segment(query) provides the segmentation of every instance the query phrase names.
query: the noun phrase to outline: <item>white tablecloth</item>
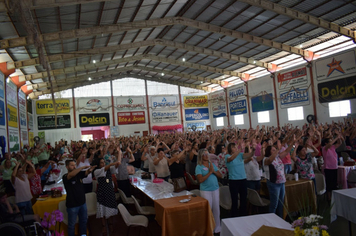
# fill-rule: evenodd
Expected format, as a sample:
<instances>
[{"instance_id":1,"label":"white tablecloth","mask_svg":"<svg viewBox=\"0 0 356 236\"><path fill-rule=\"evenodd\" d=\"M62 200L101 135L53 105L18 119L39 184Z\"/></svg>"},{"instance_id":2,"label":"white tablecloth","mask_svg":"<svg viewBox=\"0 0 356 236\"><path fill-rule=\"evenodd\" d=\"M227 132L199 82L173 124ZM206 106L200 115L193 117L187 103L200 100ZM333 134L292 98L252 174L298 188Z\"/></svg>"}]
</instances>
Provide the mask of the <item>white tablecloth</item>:
<instances>
[{"instance_id":1,"label":"white tablecloth","mask_svg":"<svg viewBox=\"0 0 356 236\"><path fill-rule=\"evenodd\" d=\"M61 161L59 165L58 163L58 168L60 171L61 172L57 175L53 175L53 179L55 182L55 183L50 185L46 185L43 187L43 191L51 191L52 188L58 187L62 187L62 194L66 194L66 191L63 183L62 178L64 174L68 173L68 171L64 163L62 162Z\"/></svg>"},{"instance_id":2,"label":"white tablecloth","mask_svg":"<svg viewBox=\"0 0 356 236\"><path fill-rule=\"evenodd\" d=\"M243 217L239 217L223 219L221 225L221 236L249 236L255 232L263 225L289 230L293 230L290 224L279 217L275 213L265 214L255 215Z\"/></svg>"},{"instance_id":3,"label":"white tablecloth","mask_svg":"<svg viewBox=\"0 0 356 236\"><path fill-rule=\"evenodd\" d=\"M334 190L332 193L331 205L333 206L330 213L331 215L331 221L332 221L336 220L336 216L341 216L352 222L356 224L356 188L352 188L350 189Z\"/></svg>"}]
</instances>

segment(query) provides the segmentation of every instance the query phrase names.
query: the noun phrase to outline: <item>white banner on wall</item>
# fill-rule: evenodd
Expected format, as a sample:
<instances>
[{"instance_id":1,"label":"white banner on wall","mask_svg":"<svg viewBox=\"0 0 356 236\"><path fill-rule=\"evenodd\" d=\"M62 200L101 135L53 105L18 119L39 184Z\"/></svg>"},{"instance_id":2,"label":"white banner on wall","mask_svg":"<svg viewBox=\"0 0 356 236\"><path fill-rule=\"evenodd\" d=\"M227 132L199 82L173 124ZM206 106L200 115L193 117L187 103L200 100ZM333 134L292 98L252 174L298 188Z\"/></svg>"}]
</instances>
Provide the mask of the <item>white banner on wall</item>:
<instances>
[{"instance_id":1,"label":"white banner on wall","mask_svg":"<svg viewBox=\"0 0 356 236\"><path fill-rule=\"evenodd\" d=\"M214 102L213 104L212 102L213 118L224 117L226 116L226 103L224 102Z\"/></svg>"},{"instance_id":2,"label":"white banner on wall","mask_svg":"<svg viewBox=\"0 0 356 236\"><path fill-rule=\"evenodd\" d=\"M19 109L21 112L21 110L25 112L26 112L26 95L20 90L18 94L18 96L19 102L18 100L19 105Z\"/></svg>"},{"instance_id":3,"label":"white banner on wall","mask_svg":"<svg viewBox=\"0 0 356 236\"><path fill-rule=\"evenodd\" d=\"M288 71L283 73L279 73L277 74L278 84L278 89L281 90L288 89L292 87L292 86L295 87L295 88L308 83L307 71L306 67L304 67L302 68L296 69Z\"/></svg>"},{"instance_id":4,"label":"white banner on wall","mask_svg":"<svg viewBox=\"0 0 356 236\"><path fill-rule=\"evenodd\" d=\"M18 95L17 91L17 87L14 83L10 81L9 83L6 83L6 87L7 103L8 103L16 108L17 108L17 95Z\"/></svg>"},{"instance_id":5,"label":"white banner on wall","mask_svg":"<svg viewBox=\"0 0 356 236\"><path fill-rule=\"evenodd\" d=\"M186 125L188 131L193 131L193 127L194 128L197 130L206 130L206 123L204 122L187 122Z\"/></svg>"},{"instance_id":6,"label":"white banner on wall","mask_svg":"<svg viewBox=\"0 0 356 236\"><path fill-rule=\"evenodd\" d=\"M315 63L316 72L316 76L317 80L325 80L327 79L340 77L349 74L356 72L356 66L355 51L351 51L338 55L326 58L327 59L317 60Z\"/></svg>"},{"instance_id":7,"label":"white banner on wall","mask_svg":"<svg viewBox=\"0 0 356 236\"><path fill-rule=\"evenodd\" d=\"M159 108L172 107L177 108L178 106L178 100L177 96L155 96L151 98L151 104L152 108Z\"/></svg>"},{"instance_id":8,"label":"white banner on wall","mask_svg":"<svg viewBox=\"0 0 356 236\"><path fill-rule=\"evenodd\" d=\"M245 85L242 85L235 87L231 89L228 91L229 99L232 100L236 100L239 96L243 96L247 94L246 93Z\"/></svg>"},{"instance_id":9,"label":"white banner on wall","mask_svg":"<svg viewBox=\"0 0 356 236\"><path fill-rule=\"evenodd\" d=\"M82 112L87 112L89 113L101 111L107 111L109 108L109 99L107 98L79 98L78 101L78 110Z\"/></svg>"},{"instance_id":10,"label":"white banner on wall","mask_svg":"<svg viewBox=\"0 0 356 236\"><path fill-rule=\"evenodd\" d=\"M179 119L178 110L169 110L165 111L152 111L152 121L153 123L164 122L178 121Z\"/></svg>"},{"instance_id":11,"label":"white banner on wall","mask_svg":"<svg viewBox=\"0 0 356 236\"><path fill-rule=\"evenodd\" d=\"M31 113L27 113L28 119L28 128L31 130L33 130L33 115Z\"/></svg>"},{"instance_id":12,"label":"white banner on wall","mask_svg":"<svg viewBox=\"0 0 356 236\"><path fill-rule=\"evenodd\" d=\"M225 91L218 91L220 92L210 93L209 96L209 102L225 101Z\"/></svg>"},{"instance_id":13,"label":"white banner on wall","mask_svg":"<svg viewBox=\"0 0 356 236\"><path fill-rule=\"evenodd\" d=\"M25 145L29 144L28 133L29 132L25 130L21 130L21 146L22 148L24 144Z\"/></svg>"},{"instance_id":14,"label":"white banner on wall","mask_svg":"<svg viewBox=\"0 0 356 236\"><path fill-rule=\"evenodd\" d=\"M282 109L297 106L302 106L309 105L310 103L308 90L305 86L305 88L301 88L293 89L290 91L289 90L280 92L280 97L281 107Z\"/></svg>"},{"instance_id":15,"label":"white banner on wall","mask_svg":"<svg viewBox=\"0 0 356 236\"><path fill-rule=\"evenodd\" d=\"M16 152L20 150L20 144L19 133L18 129L10 128L9 126L9 140L10 152Z\"/></svg>"},{"instance_id":16,"label":"white banner on wall","mask_svg":"<svg viewBox=\"0 0 356 236\"><path fill-rule=\"evenodd\" d=\"M125 97L117 97L116 100L116 107L123 110L142 109L146 108L145 107L144 97L137 97L127 96Z\"/></svg>"},{"instance_id":17,"label":"white banner on wall","mask_svg":"<svg viewBox=\"0 0 356 236\"><path fill-rule=\"evenodd\" d=\"M19 116L20 120L19 118L20 123L20 127L23 129L27 129L27 120L26 113L24 111L20 110L19 112L20 114L20 118Z\"/></svg>"}]
</instances>

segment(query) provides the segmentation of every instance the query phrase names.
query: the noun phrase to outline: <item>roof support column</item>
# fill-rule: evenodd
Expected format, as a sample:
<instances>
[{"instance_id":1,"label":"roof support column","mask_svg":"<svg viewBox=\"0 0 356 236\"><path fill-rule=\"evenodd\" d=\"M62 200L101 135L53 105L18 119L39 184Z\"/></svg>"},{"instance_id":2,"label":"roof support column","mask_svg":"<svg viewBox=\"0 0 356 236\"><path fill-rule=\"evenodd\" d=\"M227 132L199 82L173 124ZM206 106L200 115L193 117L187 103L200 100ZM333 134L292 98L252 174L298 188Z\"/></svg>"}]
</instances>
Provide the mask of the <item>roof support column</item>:
<instances>
[{"instance_id":1,"label":"roof support column","mask_svg":"<svg viewBox=\"0 0 356 236\"><path fill-rule=\"evenodd\" d=\"M113 90L113 83L111 79L110 81L110 87L111 95L111 99L112 107L111 105L112 109L113 125L114 127L116 123L115 118L115 107L114 103Z\"/></svg>"},{"instance_id":2,"label":"roof support column","mask_svg":"<svg viewBox=\"0 0 356 236\"><path fill-rule=\"evenodd\" d=\"M145 92L146 96L147 112L148 122L149 134L151 134L151 129L150 114L150 110L149 101L147 89L147 81L145 78L144 82L145 80Z\"/></svg>"},{"instance_id":3,"label":"roof support column","mask_svg":"<svg viewBox=\"0 0 356 236\"><path fill-rule=\"evenodd\" d=\"M184 126L183 111L182 104L181 91L181 87L182 86L178 85L178 90L179 102L181 117L182 131L184 134Z\"/></svg>"},{"instance_id":4,"label":"roof support column","mask_svg":"<svg viewBox=\"0 0 356 236\"><path fill-rule=\"evenodd\" d=\"M75 97L74 88L71 89L72 93L72 97L73 109L73 116L74 124L74 128L77 128L76 121L76 112Z\"/></svg>"}]
</instances>

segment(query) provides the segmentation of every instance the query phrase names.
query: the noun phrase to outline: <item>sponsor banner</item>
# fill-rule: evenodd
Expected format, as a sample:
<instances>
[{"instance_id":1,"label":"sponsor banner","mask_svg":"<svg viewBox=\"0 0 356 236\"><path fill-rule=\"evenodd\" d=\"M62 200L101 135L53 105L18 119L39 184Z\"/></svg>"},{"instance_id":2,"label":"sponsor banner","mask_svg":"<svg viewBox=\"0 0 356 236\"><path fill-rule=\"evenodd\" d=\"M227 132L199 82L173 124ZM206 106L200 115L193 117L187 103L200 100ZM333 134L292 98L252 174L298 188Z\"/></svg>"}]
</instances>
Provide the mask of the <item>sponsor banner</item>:
<instances>
[{"instance_id":1,"label":"sponsor banner","mask_svg":"<svg viewBox=\"0 0 356 236\"><path fill-rule=\"evenodd\" d=\"M184 96L184 107L208 107L208 96L206 95L201 95L197 96Z\"/></svg>"},{"instance_id":2,"label":"sponsor banner","mask_svg":"<svg viewBox=\"0 0 356 236\"><path fill-rule=\"evenodd\" d=\"M110 136L113 137L118 137L119 135L119 127L117 126L110 126Z\"/></svg>"},{"instance_id":3,"label":"sponsor banner","mask_svg":"<svg viewBox=\"0 0 356 236\"><path fill-rule=\"evenodd\" d=\"M350 51L345 53L327 58L325 59L315 61L316 75L317 80L324 80L332 78L335 78L356 72L355 51Z\"/></svg>"},{"instance_id":4,"label":"sponsor banner","mask_svg":"<svg viewBox=\"0 0 356 236\"><path fill-rule=\"evenodd\" d=\"M178 110L169 110L167 111L153 111L152 114L152 122L155 123L165 122L178 121L179 119Z\"/></svg>"},{"instance_id":5,"label":"sponsor banner","mask_svg":"<svg viewBox=\"0 0 356 236\"><path fill-rule=\"evenodd\" d=\"M5 114L5 105L3 100L0 100L0 124L1 126L5 126L6 123L5 122L6 117Z\"/></svg>"},{"instance_id":6,"label":"sponsor banner","mask_svg":"<svg viewBox=\"0 0 356 236\"><path fill-rule=\"evenodd\" d=\"M21 130L21 147L23 147L23 145L27 145L29 143L28 136L28 132L24 130Z\"/></svg>"},{"instance_id":7,"label":"sponsor banner","mask_svg":"<svg viewBox=\"0 0 356 236\"><path fill-rule=\"evenodd\" d=\"M19 133L17 129L15 129L9 128L9 140L10 152L16 152L20 150L20 144Z\"/></svg>"},{"instance_id":8,"label":"sponsor banner","mask_svg":"<svg viewBox=\"0 0 356 236\"><path fill-rule=\"evenodd\" d=\"M319 99L320 103L326 103L336 101L346 100L356 98L356 77L347 77L349 78L345 78L337 80L321 83L318 84L318 89Z\"/></svg>"},{"instance_id":9,"label":"sponsor banner","mask_svg":"<svg viewBox=\"0 0 356 236\"><path fill-rule=\"evenodd\" d=\"M84 112L94 112L107 110L109 107L109 99L107 98L99 98L101 99L95 98L79 98L78 101L79 111Z\"/></svg>"},{"instance_id":10,"label":"sponsor banner","mask_svg":"<svg viewBox=\"0 0 356 236\"><path fill-rule=\"evenodd\" d=\"M0 141L1 139L0 146L0 156L4 157L3 155L6 151L7 153L7 133L6 129L2 129L1 127L0 132Z\"/></svg>"},{"instance_id":11,"label":"sponsor banner","mask_svg":"<svg viewBox=\"0 0 356 236\"><path fill-rule=\"evenodd\" d=\"M27 113L28 117L28 128L32 130L33 130L33 115L31 113Z\"/></svg>"},{"instance_id":12,"label":"sponsor banner","mask_svg":"<svg viewBox=\"0 0 356 236\"><path fill-rule=\"evenodd\" d=\"M288 89L292 87L292 86L296 87L300 87L300 85L307 84L308 82L307 71L305 66L304 68L302 68L291 71L284 73L279 73L277 74L278 82L278 87L280 90L284 89Z\"/></svg>"},{"instance_id":13,"label":"sponsor banner","mask_svg":"<svg viewBox=\"0 0 356 236\"><path fill-rule=\"evenodd\" d=\"M207 108L201 108L199 109L185 109L185 119L186 121L203 120L208 120L209 118L209 109Z\"/></svg>"},{"instance_id":14,"label":"sponsor banner","mask_svg":"<svg viewBox=\"0 0 356 236\"><path fill-rule=\"evenodd\" d=\"M57 115L57 127L55 127L55 116L38 116L37 119L38 130L57 129L67 128L71 128L71 116L69 115Z\"/></svg>"},{"instance_id":15,"label":"sponsor banner","mask_svg":"<svg viewBox=\"0 0 356 236\"><path fill-rule=\"evenodd\" d=\"M18 94L19 104L19 110L26 111L26 95L20 90Z\"/></svg>"},{"instance_id":16,"label":"sponsor banner","mask_svg":"<svg viewBox=\"0 0 356 236\"><path fill-rule=\"evenodd\" d=\"M126 110L128 109L132 110L133 109L144 109L145 107L144 102L144 98L142 97L120 97L116 98L116 100L117 105L115 106L120 109Z\"/></svg>"},{"instance_id":17,"label":"sponsor banner","mask_svg":"<svg viewBox=\"0 0 356 236\"><path fill-rule=\"evenodd\" d=\"M229 105L230 109L230 115L234 115L245 114L247 113L247 100L245 99L241 100L240 100L233 102L232 101Z\"/></svg>"},{"instance_id":18,"label":"sponsor banner","mask_svg":"<svg viewBox=\"0 0 356 236\"><path fill-rule=\"evenodd\" d=\"M4 76L0 71L0 98L4 98L4 83L5 79L4 81Z\"/></svg>"},{"instance_id":19,"label":"sponsor banner","mask_svg":"<svg viewBox=\"0 0 356 236\"><path fill-rule=\"evenodd\" d=\"M231 89L229 89L228 96L229 94L229 99L231 100L235 100L240 96L245 96L246 94L246 92L245 85L240 85L242 86L235 87Z\"/></svg>"},{"instance_id":20,"label":"sponsor banner","mask_svg":"<svg viewBox=\"0 0 356 236\"><path fill-rule=\"evenodd\" d=\"M20 117L20 126L21 128L25 128L27 131L27 117L25 112L20 110L19 112L20 114L19 113Z\"/></svg>"},{"instance_id":21,"label":"sponsor banner","mask_svg":"<svg viewBox=\"0 0 356 236\"><path fill-rule=\"evenodd\" d=\"M206 125L205 122L187 122L186 124L188 132L189 131L193 131L192 127L195 126L196 128L196 130L201 130L201 131L206 129Z\"/></svg>"},{"instance_id":22,"label":"sponsor banner","mask_svg":"<svg viewBox=\"0 0 356 236\"><path fill-rule=\"evenodd\" d=\"M177 107L178 105L178 101L177 96L154 96L156 97L152 97L152 107L155 108L163 108L168 106L171 107Z\"/></svg>"},{"instance_id":23,"label":"sponsor banner","mask_svg":"<svg viewBox=\"0 0 356 236\"><path fill-rule=\"evenodd\" d=\"M52 100L40 100L36 101L36 113L39 114L54 114L54 109L53 105ZM57 99L55 100L57 108L57 113L70 113L70 103L69 99Z\"/></svg>"},{"instance_id":24,"label":"sponsor banner","mask_svg":"<svg viewBox=\"0 0 356 236\"><path fill-rule=\"evenodd\" d=\"M272 92L271 94L270 92L269 94L267 94L251 98L252 111L255 112L259 112L263 111L272 110L274 109Z\"/></svg>"},{"instance_id":25,"label":"sponsor banner","mask_svg":"<svg viewBox=\"0 0 356 236\"><path fill-rule=\"evenodd\" d=\"M295 106L303 106L308 105L310 104L309 97L308 89L306 88L295 88L297 89L293 89L290 91L280 92L280 99L281 103L280 105L282 109L285 108L287 108Z\"/></svg>"},{"instance_id":26,"label":"sponsor banner","mask_svg":"<svg viewBox=\"0 0 356 236\"><path fill-rule=\"evenodd\" d=\"M225 101L225 92L223 91L219 91L221 92L210 93L209 96L209 100L213 102L218 101Z\"/></svg>"},{"instance_id":27,"label":"sponsor banner","mask_svg":"<svg viewBox=\"0 0 356 236\"><path fill-rule=\"evenodd\" d=\"M226 116L226 104L224 103L213 103L212 106L213 114L213 118L224 117Z\"/></svg>"},{"instance_id":28,"label":"sponsor banner","mask_svg":"<svg viewBox=\"0 0 356 236\"><path fill-rule=\"evenodd\" d=\"M33 147L34 145L34 133L33 132L29 132L29 143L30 147Z\"/></svg>"},{"instance_id":29,"label":"sponsor banner","mask_svg":"<svg viewBox=\"0 0 356 236\"><path fill-rule=\"evenodd\" d=\"M84 127L101 126L109 126L110 124L110 120L109 113L98 113L96 114L81 114L79 115L79 119L80 127Z\"/></svg>"},{"instance_id":30,"label":"sponsor banner","mask_svg":"<svg viewBox=\"0 0 356 236\"><path fill-rule=\"evenodd\" d=\"M18 122L17 109L14 107L10 105L9 104L7 108L8 112L7 114L8 116L8 125L11 127L18 128Z\"/></svg>"},{"instance_id":31,"label":"sponsor banner","mask_svg":"<svg viewBox=\"0 0 356 236\"><path fill-rule=\"evenodd\" d=\"M17 95L18 95L17 91L17 87L14 83L10 81L9 83L6 83L6 93L7 103L13 105L11 106L17 107Z\"/></svg>"},{"instance_id":32,"label":"sponsor banner","mask_svg":"<svg viewBox=\"0 0 356 236\"><path fill-rule=\"evenodd\" d=\"M144 124L145 122L145 112L143 111L137 111L135 112L119 112L117 113L118 119L118 123L119 125L136 124Z\"/></svg>"}]
</instances>

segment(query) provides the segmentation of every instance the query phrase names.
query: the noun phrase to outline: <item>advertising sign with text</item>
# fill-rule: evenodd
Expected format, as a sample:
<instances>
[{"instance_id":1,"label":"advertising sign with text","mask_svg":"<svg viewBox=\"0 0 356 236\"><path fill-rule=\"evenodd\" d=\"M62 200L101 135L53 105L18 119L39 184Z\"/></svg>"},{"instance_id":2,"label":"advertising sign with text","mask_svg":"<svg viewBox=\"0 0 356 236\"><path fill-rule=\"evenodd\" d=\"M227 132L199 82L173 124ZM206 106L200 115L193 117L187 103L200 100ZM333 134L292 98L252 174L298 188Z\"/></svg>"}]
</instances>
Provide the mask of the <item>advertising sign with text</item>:
<instances>
[{"instance_id":1,"label":"advertising sign with text","mask_svg":"<svg viewBox=\"0 0 356 236\"><path fill-rule=\"evenodd\" d=\"M33 130L33 115L31 113L27 113L28 119L28 128L32 130Z\"/></svg>"},{"instance_id":2,"label":"advertising sign with text","mask_svg":"<svg viewBox=\"0 0 356 236\"><path fill-rule=\"evenodd\" d=\"M19 134L18 130L14 129L11 129L10 127L9 132L9 140L10 152L16 152L20 150L20 143Z\"/></svg>"},{"instance_id":3,"label":"advertising sign with text","mask_svg":"<svg viewBox=\"0 0 356 236\"><path fill-rule=\"evenodd\" d=\"M26 111L26 95L20 90L18 94L19 103L19 107L20 111L23 110L21 111Z\"/></svg>"},{"instance_id":4,"label":"advertising sign with text","mask_svg":"<svg viewBox=\"0 0 356 236\"><path fill-rule=\"evenodd\" d=\"M310 103L309 98L309 94L307 88L297 88L289 91L282 91L280 92L280 96L281 108L287 108L295 106L302 106L309 105Z\"/></svg>"},{"instance_id":5,"label":"advertising sign with text","mask_svg":"<svg viewBox=\"0 0 356 236\"><path fill-rule=\"evenodd\" d=\"M10 81L9 83L6 83L6 93L7 103L11 104L12 106L17 107L17 87L14 83Z\"/></svg>"},{"instance_id":6,"label":"advertising sign with text","mask_svg":"<svg viewBox=\"0 0 356 236\"><path fill-rule=\"evenodd\" d=\"M118 123L119 125L136 124L144 124L145 122L145 112L143 111L137 111L135 112L119 112L117 113L118 119Z\"/></svg>"},{"instance_id":7,"label":"advertising sign with text","mask_svg":"<svg viewBox=\"0 0 356 236\"><path fill-rule=\"evenodd\" d=\"M203 120L208 120L209 118L209 109L207 108L201 108L199 109L185 109L185 119L186 121Z\"/></svg>"},{"instance_id":8,"label":"advertising sign with text","mask_svg":"<svg viewBox=\"0 0 356 236\"><path fill-rule=\"evenodd\" d=\"M301 86L299 85L307 84L308 82L307 71L305 66L304 68L302 68L287 72L283 73L279 73L277 74L278 82L278 87L280 90L285 89L291 88L292 86L297 87Z\"/></svg>"},{"instance_id":9,"label":"advertising sign with text","mask_svg":"<svg viewBox=\"0 0 356 236\"><path fill-rule=\"evenodd\" d=\"M226 116L226 104L224 103L213 103L212 106L213 114L213 118L224 117Z\"/></svg>"},{"instance_id":10,"label":"advertising sign with text","mask_svg":"<svg viewBox=\"0 0 356 236\"><path fill-rule=\"evenodd\" d=\"M79 117L79 123L80 127L85 127L102 126L109 126L110 124L110 118L109 113L96 113L94 114L80 114Z\"/></svg>"},{"instance_id":11,"label":"advertising sign with text","mask_svg":"<svg viewBox=\"0 0 356 236\"><path fill-rule=\"evenodd\" d=\"M154 108L158 108L173 107L177 107L178 105L178 101L177 96L156 96L151 98L152 106Z\"/></svg>"},{"instance_id":12,"label":"advertising sign with text","mask_svg":"<svg viewBox=\"0 0 356 236\"><path fill-rule=\"evenodd\" d=\"M5 126L6 123L5 122L6 117L5 114L6 114L5 111L5 105L3 100L0 100L0 124L1 126Z\"/></svg>"},{"instance_id":13,"label":"advertising sign with text","mask_svg":"<svg viewBox=\"0 0 356 236\"><path fill-rule=\"evenodd\" d=\"M8 118L8 125L15 128L18 128L18 122L17 109L14 107L10 105L9 104L7 110L9 111L7 112Z\"/></svg>"},{"instance_id":14,"label":"advertising sign with text","mask_svg":"<svg viewBox=\"0 0 356 236\"><path fill-rule=\"evenodd\" d=\"M57 129L70 128L71 128L71 119L70 115L57 115L57 128L55 126L55 116L38 116L37 118L38 130Z\"/></svg>"},{"instance_id":15,"label":"advertising sign with text","mask_svg":"<svg viewBox=\"0 0 356 236\"><path fill-rule=\"evenodd\" d=\"M79 98L78 101L78 105L79 111L84 112L91 112L104 111L109 109L109 99L107 98Z\"/></svg>"},{"instance_id":16,"label":"advertising sign with text","mask_svg":"<svg viewBox=\"0 0 356 236\"><path fill-rule=\"evenodd\" d=\"M27 117L25 112L21 110L19 111L20 119L20 124L21 128L27 129Z\"/></svg>"},{"instance_id":17,"label":"advertising sign with text","mask_svg":"<svg viewBox=\"0 0 356 236\"><path fill-rule=\"evenodd\" d=\"M263 111L272 110L274 109L272 92L268 94L262 95L261 96L253 97L251 99L252 111L255 112L259 112Z\"/></svg>"},{"instance_id":18,"label":"advertising sign with text","mask_svg":"<svg viewBox=\"0 0 356 236\"><path fill-rule=\"evenodd\" d=\"M40 100L36 101L36 113L39 114L54 114L54 107L52 101L53 100ZM57 108L57 113L70 113L70 103L69 99L57 99L55 100Z\"/></svg>"},{"instance_id":19,"label":"advertising sign with text","mask_svg":"<svg viewBox=\"0 0 356 236\"><path fill-rule=\"evenodd\" d=\"M4 81L4 76L1 72L0 74L0 98L4 98L4 83L5 79Z\"/></svg>"},{"instance_id":20,"label":"advertising sign with text","mask_svg":"<svg viewBox=\"0 0 356 236\"><path fill-rule=\"evenodd\" d=\"M200 95L198 96L184 96L184 107L207 107L208 105L208 96L206 95Z\"/></svg>"},{"instance_id":21,"label":"advertising sign with text","mask_svg":"<svg viewBox=\"0 0 356 236\"><path fill-rule=\"evenodd\" d=\"M118 97L116 98L117 108L125 110L140 109L144 109L145 107L144 98L142 97Z\"/></svg>"},{"instance_id":22,"label":"advertising sign with text","mask_svg":"<svg viewBox=\"0 0 356 236\"><path fill-rule=\"evenodd\" d=\"M186 124L188 132L189 131L193 131L192 127L195 126L196 128L196 130L200 130L201 131L206 129L206 125L205 122L187 122Z\"/></svg>"},{"instance_id":23,"label":"advertising sign with text","mask_svg":"<svg viewBox=\"0 0 356 236\"><path fill-rule=\"evenodd\" d=\"M229 95L229 99L231 100L235 100L240 96L245 96L246 94L246 92L245 85L240 85L242 86L235 87L229 90L228 95Z\"/></svg>"},{"instance_id":24,"label":"advertising sign with text","mask_svg":"<svg viewBox=\"0 0 356 236\"><path fill-rule=\"evenodd\" d=\"M232 101L229 105L230 109L230 115L235 115L246 114L247 112L247 100L245 99L241 100L240 100L233 102Z\"/></svg>"},{"instance_id":25,"label":"advertising sign with text","mask_svg":"<svg viewBox=\"0 0 356 236\"><path fill-rule=\"evenodd\" d=\"M223 91L218 91L220 92L210 93L209 95L209 99L211 102L224 101L225 101L225 92Z\"/></svg>"},{"instance_id":26,"label":"advertising sign with text","mask_svg":"<svg viewBox=\"0 0 356 236\"><path fill-rule=\"evenodd\" d=\"M153 111L152 114L152 122L155 123L165 122L178 121L179 119L178 110L168 110L166 111Z\"/></svg>"},{"instance_id":27,"label":"advertising sign with text","mask_svg":"<svg viewBox=\"0 0 356 236\"><path fill-rule=\"evenodd\" d=\"M344 78L332 81L321 83L318 84L318 88L319 98L320 103L325 103L337 101L346 100L356 98L356 77L347 77L349 78Z\"/></svg>"}]
</instances>

